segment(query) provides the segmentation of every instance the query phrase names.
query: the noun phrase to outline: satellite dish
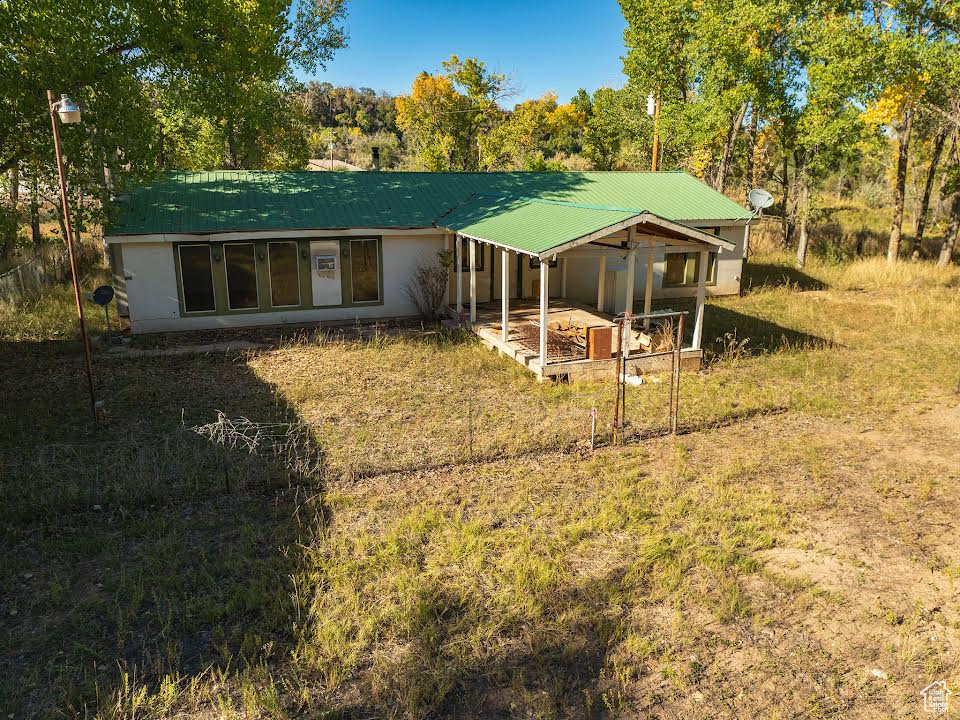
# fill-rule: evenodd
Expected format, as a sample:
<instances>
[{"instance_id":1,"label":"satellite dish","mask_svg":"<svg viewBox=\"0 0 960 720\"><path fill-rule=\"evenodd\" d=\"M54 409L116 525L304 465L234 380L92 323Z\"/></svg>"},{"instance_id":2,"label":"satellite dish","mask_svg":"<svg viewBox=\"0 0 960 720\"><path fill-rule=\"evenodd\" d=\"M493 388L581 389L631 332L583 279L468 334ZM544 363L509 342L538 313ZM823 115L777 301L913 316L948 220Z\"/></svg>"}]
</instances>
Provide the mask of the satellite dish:
<instances>
[{"instance_id":1,"label":"satellite dish","mask_svg":"<svg viewBox=\"0 0 960 720\"><path fill-rule=\"evenodd\" d=\"M113 299L116 293L111 285L105 285L97 288L93 291L91 299L96 304L102 307L106 307Z\"/></svg>"},{"instance_id":2,"label":"satellite dish","mask_svg":"<svg viewBox=\"0 0 960 720\"><path fill-rule=\"evenodd\" d=\"M760 188L755 188L750 191L748 195L748 201L758 212L772 205L774 201L772 194L767 191Z\"/></svg>"}]
</instances>

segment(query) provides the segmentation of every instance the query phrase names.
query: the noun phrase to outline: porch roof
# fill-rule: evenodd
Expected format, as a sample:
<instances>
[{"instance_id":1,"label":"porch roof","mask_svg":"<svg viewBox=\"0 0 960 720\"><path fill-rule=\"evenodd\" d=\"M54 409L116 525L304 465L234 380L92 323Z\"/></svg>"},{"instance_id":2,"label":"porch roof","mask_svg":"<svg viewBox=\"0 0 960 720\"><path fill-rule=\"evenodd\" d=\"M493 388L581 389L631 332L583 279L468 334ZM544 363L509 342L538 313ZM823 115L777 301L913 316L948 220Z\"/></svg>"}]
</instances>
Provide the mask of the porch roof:
<instances>
[{"instance_id":1,"label":"porch roof","mask_svg":"<svg viewBox=\"0 0 960 720\"><path fill-rule=\"evenodd\" d=\"M706 232L664 219L643 210L530 198L479 195L438 219L436 225L477 240L541 258L595 240L635 225L641 233L668 239L712 245L720 248L733 249L734 245Z\"/></svg>"}]
</instances>

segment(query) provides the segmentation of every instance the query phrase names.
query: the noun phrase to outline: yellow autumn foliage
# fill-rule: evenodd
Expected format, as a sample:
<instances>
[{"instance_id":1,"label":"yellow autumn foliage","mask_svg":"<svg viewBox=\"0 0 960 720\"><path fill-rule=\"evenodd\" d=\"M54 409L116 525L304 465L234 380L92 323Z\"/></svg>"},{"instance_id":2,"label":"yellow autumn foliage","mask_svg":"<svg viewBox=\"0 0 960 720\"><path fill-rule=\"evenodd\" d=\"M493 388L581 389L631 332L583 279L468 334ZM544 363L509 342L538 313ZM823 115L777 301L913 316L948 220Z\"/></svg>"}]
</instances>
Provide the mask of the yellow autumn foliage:
<instances>
[{"instance_id":1,"label":"yellow autumn foliage","mask_svg":"<svg viewBox=\"0 0 960 720\"><path fill-rule=\"evenodd\" d=\"M905 109L914 105L921 99L930 81L930 74L926 72L914 76L907 81L886 88L882 94L867 106L861 114L861 120L870 125L877 126L889 124L903 113Z\"/></svg>"}]
</instances>

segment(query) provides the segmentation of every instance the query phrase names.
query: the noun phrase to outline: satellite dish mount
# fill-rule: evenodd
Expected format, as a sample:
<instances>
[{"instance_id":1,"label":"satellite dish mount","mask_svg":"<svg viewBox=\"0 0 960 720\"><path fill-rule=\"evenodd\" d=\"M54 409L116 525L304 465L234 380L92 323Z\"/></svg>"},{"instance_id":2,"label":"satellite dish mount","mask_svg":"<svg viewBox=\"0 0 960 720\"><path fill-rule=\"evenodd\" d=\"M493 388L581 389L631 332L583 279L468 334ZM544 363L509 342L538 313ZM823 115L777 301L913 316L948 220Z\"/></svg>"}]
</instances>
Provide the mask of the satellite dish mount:
<instances>
[{"instance_id":1,"label":"satellite dish mount","mask_svg":"<svg viewBox=\"0 0 960 720\"><path fill-rule=\"evenodd\" d=\"M774 201L773 195L764 189L758 188L753 188L748 194L748 201L754 209L754 215L762 215L762 210L772 205Z\"/></svg>"}]
</instances>

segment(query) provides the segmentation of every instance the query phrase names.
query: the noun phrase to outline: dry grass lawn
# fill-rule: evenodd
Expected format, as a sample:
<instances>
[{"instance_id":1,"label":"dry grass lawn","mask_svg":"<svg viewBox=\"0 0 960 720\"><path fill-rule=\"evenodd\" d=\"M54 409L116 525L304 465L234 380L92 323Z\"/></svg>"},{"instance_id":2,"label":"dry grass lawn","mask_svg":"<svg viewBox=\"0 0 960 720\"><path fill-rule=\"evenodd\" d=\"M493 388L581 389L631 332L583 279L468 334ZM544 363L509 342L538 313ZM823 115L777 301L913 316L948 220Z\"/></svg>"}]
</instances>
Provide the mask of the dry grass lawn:
<instances>
[{"instance_id":1,"label":"dry grass lawn","mask_svg":"<svg viewBox=\"0 0 960 720\"><path fill-rule=\"evenodd\" d=\"M792 270L782 257L754 259L749 293L709 303L705 337L715 339L707 369L682 377L682 435L664 436L666 387L652 383L629 391L632 444L589 452L589 408L598 407L605 440L613 389L604 385L542 385L466 337L376 333L373 338L289 336L253 352L113 359L98 354L97 378L110 415L106 429L91 434L65 291L58 289L20 307L0 307L0 364L5 408L0 418L0 574L0 712L19 717L469 717L592 718L915 717L923 711L919 690L936 679L960 686L960 540L953 494L960 476L960 270L869 261ZM214 419L217 411L259 422L307 423L324 469L311 477L295 477L273 457L220 451L188 429Z\"/></svg>"}]
</instances>

